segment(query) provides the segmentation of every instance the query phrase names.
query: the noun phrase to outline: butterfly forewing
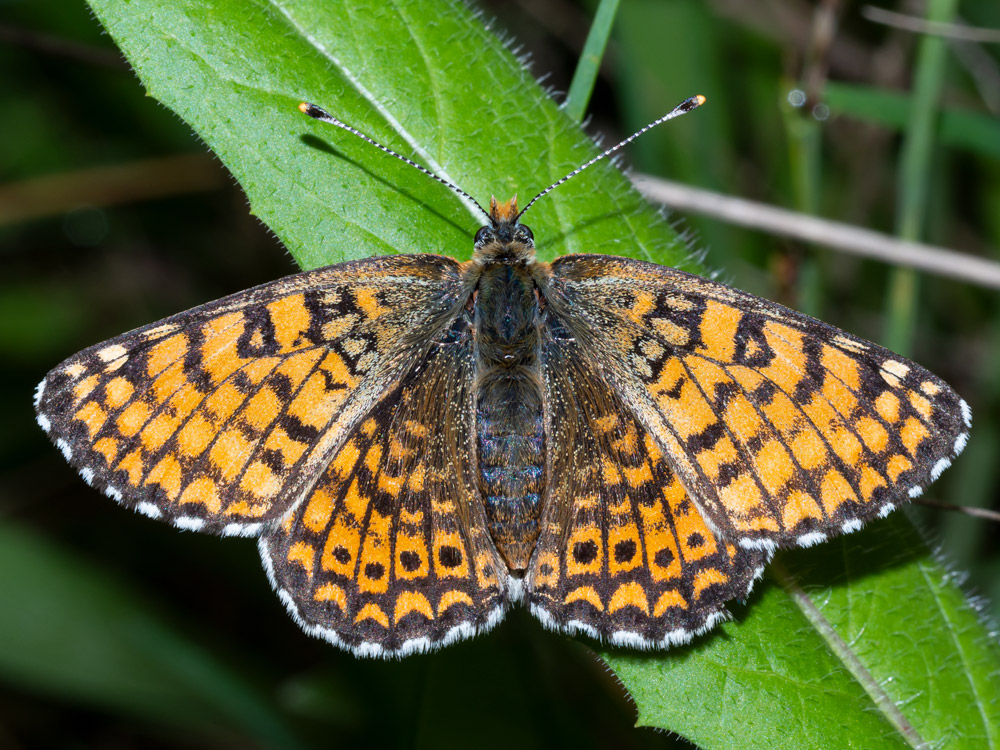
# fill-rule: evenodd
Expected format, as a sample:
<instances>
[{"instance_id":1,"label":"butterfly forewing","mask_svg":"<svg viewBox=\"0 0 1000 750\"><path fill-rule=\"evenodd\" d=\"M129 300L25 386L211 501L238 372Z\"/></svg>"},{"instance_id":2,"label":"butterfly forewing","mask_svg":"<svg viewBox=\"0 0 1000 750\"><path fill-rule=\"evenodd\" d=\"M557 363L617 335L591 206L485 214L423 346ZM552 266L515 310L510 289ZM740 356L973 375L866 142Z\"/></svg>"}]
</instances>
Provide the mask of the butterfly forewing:
<instances>
[{"instance_id":1,"label":"butterfly forewing","mask_svg":"<svg viewBox=\"0 0 1000 750\"><path fill-rule=\"evenodd\" d=\"M656 443L631 410L597 372L598 366L583 344L568 335L568 329L551 314L541 352L548 415L550 493L543 518L543 528L527 579L529 602L534 612L550 627L589 634L622 645L650 648L685 642L725 615L724 602L747 595L754 579L761 574L768 555L765 551L744 549L714 533L693 504Z\"/></svg>"},{"instance_id":2,"label":"butterfly forewing","mask_svg":"<svg viewBox=\"0 0 1000 750\"><path fill-rule=\"evenodd\" d=\"M474 365L469 325L459 320L398 385L387 393L357 422L309 497L261 541L261 553L275 587L293 615L309 631L361 654L400 655L424 650L471 635L498 622L506 606L506 569L487 533L482 500L476 488L472 438Z\"/></svg>"},{"instance_id":3,"label":"butterfly forewing","mask_svg":"<svg viewBox=\"0 0 1000 750\"><path fill-rule=\"evenodd\" d=\"M573 335L586 342L587 356L602 364L602 375L635 411L641 423L649 430L706 520L723 537L749 547L810 545L834 534L857 529L866 520L889 513L896 504L918 495L965 445L970 418L968 408L947 384L920 366L882 348L773 303L696 276L641 261L578 254L554 261L551 304L565 314Z\"/></svg>"},{"instance_id":4,"label":"butterfly forewing","mask_svg":"<svg viewBox=\"0 0 1000 750\"><path fill-rule=\"evenodd\" d=\"M39 423L88 482L126 505L185 528L250 535L281 516L314 484L354 421L396 382L429 337L452 317L458 282L457 262L435 256L400 256L365 260L287 277L166 319L85 350L56 367L40 384L36 400Z\"/></svg>"}]
</instances>

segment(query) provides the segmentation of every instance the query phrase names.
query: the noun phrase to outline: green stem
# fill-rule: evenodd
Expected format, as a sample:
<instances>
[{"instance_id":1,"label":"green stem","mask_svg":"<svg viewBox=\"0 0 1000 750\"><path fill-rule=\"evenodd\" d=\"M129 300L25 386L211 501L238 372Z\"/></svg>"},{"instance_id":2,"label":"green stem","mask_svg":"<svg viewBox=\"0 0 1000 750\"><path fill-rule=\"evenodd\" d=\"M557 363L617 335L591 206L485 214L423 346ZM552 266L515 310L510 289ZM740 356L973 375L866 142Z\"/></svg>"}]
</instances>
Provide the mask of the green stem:
<instances>
[{"instance_id":1,"label":"green stem","mask_svg":"<svg viewBox=\"0 0 1000 750\"><path fill-rule=\"evenodd\" d=\"M784 119L788 142L794 202L798 210L809 215L819 215L819 188L821 180L821 126L810 114L786 104L784 108ZM815 317L820 317L822 310L822 275L819 258L807 248L800 262L797 287L799 291L797 305L800 310Z\"/></svg>"},{"instance_id":2,"label":"green stem","mask_svg":"<svg viewBox=\"0 0 1000 750\"><path fill-rule=\"evenodd\" d=\"M931 172L933 150L937 127L938 107L946 65L947 43L944 38L927 35L922 38L918 47L911 110L902 150L899 172L899 196L896 233L903 239L915 241L922 239ZM911 269L895 269L890 280L888 295L888 319L885 335L887 347L907 355L911 347L918 305L919 279ZM927 14L928 22L951 22L956 11L957 0L929 0Z\"/></svg>"},{"instance_id":3,"label":"green stem","mask_svg":"<svg viewBox=\"0 0 1000 750\"><path fill-rule=\"evenodd\" d=\"M582 121L591 97L600 66L614 22L620 0L601 0L572 80L564 107L569 116L578 122Z\"/></svg>"}]
</instances>

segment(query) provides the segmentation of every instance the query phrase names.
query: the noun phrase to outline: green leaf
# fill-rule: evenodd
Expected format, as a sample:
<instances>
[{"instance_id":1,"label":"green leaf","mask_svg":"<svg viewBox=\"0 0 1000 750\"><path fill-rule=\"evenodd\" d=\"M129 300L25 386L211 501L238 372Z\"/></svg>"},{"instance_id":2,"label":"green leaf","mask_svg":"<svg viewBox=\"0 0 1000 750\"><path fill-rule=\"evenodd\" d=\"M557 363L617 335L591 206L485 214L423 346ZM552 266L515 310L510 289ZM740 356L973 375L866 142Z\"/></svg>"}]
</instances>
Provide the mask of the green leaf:
<instances>
[{"instance_id":1,"label":"green leaf","mask_svg":"<svg viewBox=\"0 0 1000 750\"><path fill-rule=\"evenodd\" d=\"M239 180L255 213L273 229L302 267L307 268L381 253L432 252L468 257L471 253L471 237L483 219L444 187L344 131L309 119L296 109L300 101L310 101L465 189L485 205L492 193L505 200L516 192L525 200L597 153L593 144L462 2L322 2L314 0L262 3L228 0L208 4L191 0L92 0L91 6L126 55L150 93L185 119ZM574 180L572 188L556 191L529 214L543 257L575 251L637 254L661 262L679 263L686 254L664 223L610 164L601 163Z\"/></svg>"},{"instance_id":2,"label":"green leaf","mask_svg":"<svg viewBox=\"0 0 1000 750\"><path fill-rule=\"evenodd\" d=\"M935 561L912 525L898 516L815 548L778 555L745 609L738 608L735 621L722 625L720 633L700 640L691 648L656 657L609 650L604 656L637 701L640 725L668 728L709 749L743 746L779 748L918 747L994 748L1000 741L1000 646L986 630L945 566Z\"/></svg>"},{"instance_id":3,"label":"green leaf","mask_svg":"<svg viewBox=\"0 0 1000 750\"><path fill-rule=\"evenodd\" d=\"M618 8L620 0L601 0L598 7L583 50L578 61L566 99L565 110L574 121L580 122L584 119L588 103L591 97Z\"/></svg>"},{"instance_id":4,"label":"green leaf","mask_svg":"<svg viewBox=\"0 0 1000 750\"><path fill-rule=\"evenodd\" d=\"M116 580L115 576L94 568L21 526L0 523L0 584L4 615L0 619L0 672L4 678L54 696L170 724L218 733L223 726L286 748L298 744L264 695L249 686L245 678L187 639L136 591Z\"/></svg>"},{"instance_id":5,"label":"green leaf","mask_svg":"<svg viewBox=\"0 0 1000 750\"><path fill-rule=\"evenodd\" d=\"M273 229L303 268L381 253L422 251L468 257L479 216L445 188L343 131L309 120L297 111L298 102L308 100L456 183L485 203L492 191L502 199L520 190L522 201L595 154L597 149L462 2L418 0L402 3L297 0L263 3L186 0L91 0L92 7L126 54L150 93L180 115L231 170L247 193L253 211ZM927 741L976 741L996 724L1000 656L960 591L903 522L878 524L870 533L781 558L742 616L691 647L653 655L609 651L603 655L635 697L641 724L672 729L710 748L781 747L903 747L915 744L899 714ZM612 166L603 162L545 198L529 216L543 258L578 251L615 253L675 264L686 259L685 247ZM867 672L888 698L865 690ZM879 544L907 552L905 560L881 552ZM835 635L850 649L837 651ZM864 667L857 675L844 665Z\"/></svg>"},{"instance_id":6,"label":"green leaf","mask_svg":"<svg viewBox=\"0 0 1000 750\"><path fill-rule=\"evenodd\" d=\"M897 174L898 195L897 202L896 233L901 239L915 242L923 239L931 185L934 180L932 161L935 151L940 99L949 58L947 40L936 35L924 35L920 39L915 56L911 106L902 146ZM920 278L913 268L894 268L891 273L886 295L886 329L882 337L886 347L910 357L918 315ZM931 23L953 23L959 0L930 0L926 7L926 20Z\"/></svg>"},{"instance_id":7,"label":"green leaf","mask_svg":"<svg viewBox=\"0 0 1000 750\"><path fill-rule=\"evenodd\" d=\"M824 97L834 114L849 116L878 124L896 131L904 132L909 121L912 105L911 97L908 93L867 86L837 82L828 82L824 89ZM965 150L981 156L1000 158L1000 122L992 115L951 107L941 108L937 135L942 145Z\"/></svg>"}]
</instances>

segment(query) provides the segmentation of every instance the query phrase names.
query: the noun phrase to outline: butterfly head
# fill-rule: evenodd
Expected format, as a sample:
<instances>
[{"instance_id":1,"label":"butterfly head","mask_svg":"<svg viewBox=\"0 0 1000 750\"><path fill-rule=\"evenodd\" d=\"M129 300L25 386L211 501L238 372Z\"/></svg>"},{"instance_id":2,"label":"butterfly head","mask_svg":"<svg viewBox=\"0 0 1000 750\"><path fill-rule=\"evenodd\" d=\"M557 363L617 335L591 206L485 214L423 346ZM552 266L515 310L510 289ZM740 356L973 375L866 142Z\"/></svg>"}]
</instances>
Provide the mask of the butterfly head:
<instances>
[{"instance_id":1,"label":"butterfly head","mask_svg":"<svg viewBox=\"0 0 1000 750\"><path fill-rule=\"evenodd\" d=\"M491 196L488 223L480 228L475 236L474 245L477 258L483 261L492 261L509 262L513 261L532 262L535 255L533 234L531 229L519 222L519 215L516 194L510 201L501 203Z\"/></svg>"}]
</instances>

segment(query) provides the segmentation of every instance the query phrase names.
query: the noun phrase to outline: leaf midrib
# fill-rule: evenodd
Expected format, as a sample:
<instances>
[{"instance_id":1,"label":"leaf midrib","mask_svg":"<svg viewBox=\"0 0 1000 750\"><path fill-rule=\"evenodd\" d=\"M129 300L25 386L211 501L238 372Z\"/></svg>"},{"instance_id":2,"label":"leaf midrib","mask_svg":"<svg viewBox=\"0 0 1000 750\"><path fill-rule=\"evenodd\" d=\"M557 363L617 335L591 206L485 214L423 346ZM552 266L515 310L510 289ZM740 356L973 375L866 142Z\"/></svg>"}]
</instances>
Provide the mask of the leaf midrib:
<instances>
[{"instance_id":1,"label":"leaf midrib","mask_svg":"<svg viewBox=\"0 0 1000 750\"><path fill-rule=\"evenodd\" d=\"M843 665L870 697L877 711L894 727L910 746L917 750L926 748L927 744L893 700L883 689L849 644L841 638L833 624L825 617L809 595L802 589L780 561L771 562L771 573L799 609L802 614L812 625L814 630L826 643L833 656Z\"/></svg>"}]
</instances>

